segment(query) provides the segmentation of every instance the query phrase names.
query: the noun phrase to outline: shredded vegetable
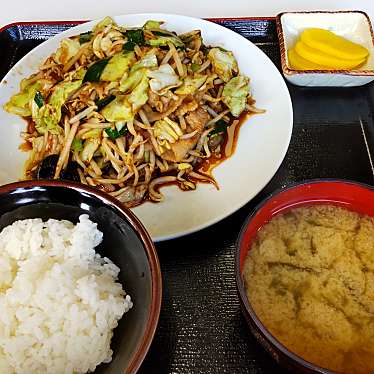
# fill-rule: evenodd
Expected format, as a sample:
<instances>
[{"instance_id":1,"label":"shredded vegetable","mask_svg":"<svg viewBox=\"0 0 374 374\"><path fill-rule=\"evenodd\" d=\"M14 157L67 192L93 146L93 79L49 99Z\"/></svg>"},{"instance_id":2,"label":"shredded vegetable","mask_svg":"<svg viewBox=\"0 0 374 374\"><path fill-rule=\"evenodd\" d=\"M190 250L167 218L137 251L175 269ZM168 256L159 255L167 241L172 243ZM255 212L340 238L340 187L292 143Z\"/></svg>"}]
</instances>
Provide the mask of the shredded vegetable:
<instances>
[{"instance_id":1,"label":"shredded vegetable","mask_svg":"<svg viewBox=\"0 0 374 374\"><path fill-rule=\"evenodd\" d=\"M238 65L233 53L222 48L204 45L199 29L181 35L161 27L163 22L149 20L141 27L133 28L117 25L111 17L106 17L89 31L62 40L56 52L49 56L36 73L21 82L20 92L11 97L4 107L9 112L26 118L29 124L22 135L31 150L25 166L25 178L67 178L71 176L82 183L94 186L113 195L128 206L134 206L146 200L160 201L164 198L158 187L165 183L176 183L184 190L194 190L198 182L209 182L217 185L212 176L203 173L200 167L205 160L225 158L234 148L235 129L239 123L236 119L244 113L257 112L249 88L249 78L239 73Z\"/></svg>"}]
</instances>

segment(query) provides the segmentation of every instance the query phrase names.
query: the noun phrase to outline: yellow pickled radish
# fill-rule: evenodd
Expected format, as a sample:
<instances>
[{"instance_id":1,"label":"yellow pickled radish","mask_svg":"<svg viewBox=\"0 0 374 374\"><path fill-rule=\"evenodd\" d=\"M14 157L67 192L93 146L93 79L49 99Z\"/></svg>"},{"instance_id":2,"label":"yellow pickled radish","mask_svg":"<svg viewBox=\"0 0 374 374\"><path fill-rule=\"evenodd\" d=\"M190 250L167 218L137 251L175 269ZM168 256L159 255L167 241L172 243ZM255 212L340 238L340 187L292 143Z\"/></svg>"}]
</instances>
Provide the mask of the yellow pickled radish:
<instances>
[{"instance_id":1,"label":"yellow pickled radish","mask_svg":"<svg viewBox=\"0 0 374 374\"><path fill-rule=\"evenodd\" d=\"M327 67L320 65L314 63L305 59L297 54L297 52L293 49L292 49L288 51L288 59L289 65L292 69L301 70L325 70L328 68Z\"/></svg>"},{"instance_id":2,"label":"yellow pickled radish","mask_svg":"<svg viewBox=\"0 0 374 374\"><path fill-rule=\"evenodd\" d=\"M340 59L347 60L363 60L368 56L369 52L365 47L337 35L330 31L318 28L310 28L304 30L301 34L300 38L303 43L310 47Z\"/></svg>"},{"instance_id":3,"label":"yellow pickled radish","mask_svg":"<svg viewBox=\"0 0 374 374\"><path fill-rule=\"evenodd\" d=\"M298 40L294 48L298 55L305 59L317 64L326 66L326 68L334 70L347 69L352 69L362 64L367 58L363 58L355 60L344 60L340 58L329 55L316 49L310 47L304 43Z\"/></svg>"}]
</instances>

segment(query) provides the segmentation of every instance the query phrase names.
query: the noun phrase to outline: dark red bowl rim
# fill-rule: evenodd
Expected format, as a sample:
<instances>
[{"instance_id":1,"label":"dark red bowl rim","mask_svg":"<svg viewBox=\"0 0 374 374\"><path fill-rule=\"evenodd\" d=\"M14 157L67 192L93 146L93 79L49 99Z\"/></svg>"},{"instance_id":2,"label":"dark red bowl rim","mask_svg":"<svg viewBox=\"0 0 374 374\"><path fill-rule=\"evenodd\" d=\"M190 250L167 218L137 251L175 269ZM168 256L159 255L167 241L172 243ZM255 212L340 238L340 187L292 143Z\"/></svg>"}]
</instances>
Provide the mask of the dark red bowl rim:
<instances>
[{"instance_id":1,"label":"dark red bowl rim","mask_svg":"<svg viewBox=\"0 0 374 374\"><path fill-rule=\"evenodd\" d=\"M236 241L235 266L235 271L236 283L239 296L247 314L260 332L265 336L267 340L283 354L301 366L302 366L317 373L326 374L339 374L339 373L320 367L306 360L287 349L284 345L273 336L264 325L257 316L254 310L248 300L245 289L244 283L242 278L240 262L241 254L241 244L247 227L256 214L270 201L279 194L289 190L295 189L312 184L319 184L335 182L349 185L353 185L374 191L374 186L363 183L345 179L327 178L321 179L312 179L290 184L285 188L279 188L270 194L255 207L245 220L242 226L238 237Z\"/></svg>"},{"instance_id":2,"label":"dark red bowl rim","mask_svg":"<svg viewBox=\"0 0 374 374\"><path fill-rule=\"evenodd\" d=\"M86 193L94 196L103 202L103 203L112 207L122 216L127 220L140 238L144 245L151 273L152 291L151 304L143 336L136 349L128 365L123 374L135 374L138 370L144 359L148 351L156 330L160 314L162 295L162 279L160 265L156 249L154 244L149 234L141 222L132 211L121 204L118 200L111 196L90 186L84 185L76 182L48 180L43 181L39 180L25 181L16 182L0 186L0 194L6 194L20 188L45 187L62 187L74 190L80 193Z\"/></svg>"}]
</instances>

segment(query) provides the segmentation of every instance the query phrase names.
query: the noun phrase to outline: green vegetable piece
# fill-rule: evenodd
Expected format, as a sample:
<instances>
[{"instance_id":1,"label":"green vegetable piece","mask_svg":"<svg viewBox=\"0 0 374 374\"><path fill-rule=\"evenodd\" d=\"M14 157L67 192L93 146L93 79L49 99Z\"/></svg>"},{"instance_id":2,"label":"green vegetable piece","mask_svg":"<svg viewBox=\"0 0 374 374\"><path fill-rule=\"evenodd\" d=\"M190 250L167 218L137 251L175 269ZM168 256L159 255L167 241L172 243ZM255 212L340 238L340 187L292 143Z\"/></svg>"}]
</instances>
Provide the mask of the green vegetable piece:
<instances>
[{"instance_id":1,"label":"green vegetable piece","mask_svg":"<svg viewBox=\"0 0 374 374\"><path fill-rule=\"evenodd\" d=\"M44 104L44 99L41 93L39 92L41 91L36 91L34 98L34 100L38 107L41 108Z\"/></svg>"},{"instance_id":2,"label":"green vegetable piece","mask_svg":"<svg viewBox=\"0 0 374 374\"><path fill-rule=\"evenodd\" d=\"M124 127L126 126L126 122L124 121L117 121L115 124L115 128L119 131Z\"/></svg>"},{"instance_id":3,"label":"green vegetable piece","mask_svg":"<svg viewBox=\"0 0 374 374\"><path fill-rule=\"evenodd\" d=\"M175 72L173 68L168 64L162 64L157 70L153 70L148 73L148 77L152 78L150 81L150 87L153 92L160 92L165 89L166 90L175 87L180 86L181 82L178 76Z\"/></svg>"},{"instance_id":4,"label":"green vegetable piece","mask_svg":"<svg viewBox=\"0 0 374 374\"><path fill-rule=\"evenodd\" d=\"M153 68L158 66L157 57L154 52L150 52L152 53L148 53L141 58L138 62L133 65L130 72L132 73L133 72L139 69L144 68Z\"/></svg>"},{"instance_id":5,"label":"green vegetable piece","mask_svg":"<svg viewBox=\"0 0 374 374\"><path fill-rule=\"evenodd\" d=\"M84 77L86 73L86 69L85 69L82 67L81 67L74 71L73 72L72 76L71 74L72 80L83 80Z\"/></svg>"},{"instance_id":6,"label":"green vegetable piece","mask_svg":"<svg viewBox=\"0 0 374 374\"><path fill-rule=\"evenodd\" d=\"M80 152L83 148L83 144L81 139L75 137L72 142L71 146L71 150L74 152Z\"/></svg>"},{"instance_id":7,"label":"green vegetable piece","mask_svg":"<svg viewBox=\"0 0 374 374\"><path fill-rule=\"evenodd\" d=\"M130 66L136 62L136 60L134 52L130 52L125 54L121 53L116 54L110 58L106 65L105 65L100 77L98 78L102 81L108 81L113 82L118 80L129 70Z\"/></svg>"},{"instance_id":8,"label":"green vegetable piece","mask_svg":"<svg viewBox=\"0 0 374 374\"><path fill-rule=\"evenodd\" d=\"M129 76L124 75L120 82L120 86L119 88L121 92L127 92L134 89L138 85L142 79L144 75L147 75L147 68L157 67L158 65L157 59L156 55L152 52L147 54L140 60L132 66Z\"/></svg>"},{"instance_id":9,"label":"green vegetable piece","mask_svg":"<svg viewBox=\"0 0 374 374\"><path fill-rule=\"evenodd\" d=\"M83 44L90 41L92 39L92 35L93 35L91 31L89 31L87 32L81 33L79 37L79 43L82 44Z\"/></svg>"},{"instance_id":10,"label":"green vegetable piece","mask_svg":"<svg viewBox=\"0 0 374 374\"><path fill-rule=\"evenodd\" d=\"M141 82L138 84L128 97L128 101L132 104L133 111L137 110L143 105L147 102L148 98L149 78L148 80L147 76L143 75Z\"/></svg>"},{"instance_id":11,"label":"green vegetable piece","mask_svg":"<svg viewBox=\"0 0 374 374\"><path fill-rule=\"evenodd\" d=\"M160 140L165 141L168 143L174 143L179 137L183 135L183 133L179 128L175 122L170 120L170 118L167 122L165 119L163 119L156 121L153 125L153 132L154 136Z\"/></svg>"},{"instance_id":12,"label":"green vegetable piece","mask_svg":"<svg viewBox=\"0 0 374 374\"><path fill-rule=\"evenodd\" d=\"M30 99L31 94L32 95L36 95L33 93L37 90L32 89L32 90L17 94L13 96L7 104L5 104L5 110L12 112L12 110L8 110L14 107L16 107L21 108L27 111L29 110L28 106Z\"/></svg>"},{"instance_id":13,"label":"green vegetable piece","mask_svg":"<svg viewBox=\"0 0 374 374\"><path fill-rule=\"evenodd\" d=\"M58 134L62 133L62 128L59 128L58 124L59 122L59 115L61 118L61 110L56 113L54 109L50 104L43 105L39 110L33 110L32 117L35 123L35 128L39 134L43 134L48 131L54 134Z\"/></svg>"},{"instance_id":14,"label":"green vegetable piece","mask_svg":"<svg viewBox=\"0 0 374 374\"><path fill-rule=\"evenodd\" d=\"M81 153L81 160L86 163L89 163L93 157L97 149L99 148L101 140L98 138L91 138L89 139L88 139L84 142L83 149Z\"/></svg>"},{"instance_id":15,"label":"green vegetable piece","mask_svg":"<svg viewBox=\"0 0 374 374\"><path fill-rule=\"evenodd\" d=\"M98 112L99 111L115 99L115 95L110 95L102 99L99 99L95 100L95 103L97 107Z\"/></svg>"},{"instance_id":16,"label":"green vegetable piece","mask_svg":"<svg viewBox=\"0 0 374 374\"><path fill-rule=\"evenodd\" d=\"M144 154L144 160L146 163L150 162L150 153L149 151L145 151Z\"/></svg>"},{"instance_id":17,"label":"green vegetable piece","mask_svg":"<svg viewBox=\"0 0 374 374\"><path fill-rule=\"evenodd\" d=\"M114 140L124 135L128 132L128 130L127 126L123 126L121 130L118 131L117 129L107 128L106 127L105 131L109 137L110 138L113 140Z\"/></svg>"},{"instance_id":18,"label":"green vegetable piece","mask_svg":"<svg viewBox=\"0 0 374 374\"><path fill-rule=\"evenodd\" d=\"M80 48L80 44L78 40L74 39L66 38L61 41L60 46L57 50L55 54L55 60L59 63L64 64L77 54Z\"/></svg>"},{"instance_id":19,"label":"green vegetable piece","mask_svg":"<svg viewBox=\"0 0 374 374\"><path fill-rule=\"evenodd\" d=\"M140 82L144 74L145 76L146 74L146 69L142 68L144 69L137 70L124 79L120 82L119 90L122 92L127 92L135 88Z\"/></svg>"},{"instance_id":20,"label":"green vegetable piece","mask_svg":"<svg viewBox=\"0 0 374 374\"><path fill-rule=\"evenodd\" d=\"M31 116L32 115L30 103L34 98L37 91L41 88L41 84L38 82L34 82L32 85L27 82L21 82L21 88L23 87L21 92L12 96L8 102L4 106L4 110L10 113L25 117Z\"/></svg>"},{"instance_id":21,"label":"green vegetable piece","mask_svg":"<svg viewBox=\"0 0 374 374\"><path fill-rule=\"evenodd\" d=\"M159 29L162 23L162 22L157 21L153 20L149 20L143 25L143 29L147 29L145 30L152 29Z\"/></svg>"},{"instance_id":22,"label":"green vegetable piece","mask_svg":"<svg viewBox=\"0 0 374 374\"><path fill-rule=\"evenodd\" d=\"M247 99L249 92L249 78L240 75L233 78L227 83L226 83L222 93L223 101L228 107L230 111L233 116L238 117L244 110L246 105Z\"/></svg>"},{"instance_id":23,"label":"green vegetable piece","mask_svg":"<svg viewBox=\"0 0 374 374\"><path fill-rule=\"evenodd\" d=\"M221 119L216 122L215 127L209 134L208 136L209 138L222 133L226 132L227 128L229 125L227 122Z\"/></svg>"},{"instance_id":24,"label":"green vegetable piece","mask_svg":"<svg viewBox=\"0 0 374 374\"><path fill-rule=\"evenodd\" d=\"M59 83L55 86L51 95L48 101L49 104L53 106L53 108L57 110L62 107L62 106L70 95L81 86L82 82L81 80L76 80L78 81L68 82L63 82Z\"/></svg>"},{"instance_id":25,"label":"green vegetable piece","mask_svg":"<svg viewBox=\"0 0 374 374\"><path fill-rule=\"evenodd\" d=\"M192 94L204 84L207 78L207 74L202 76L193 78L191 77L186 77L183 82L182 86L175 90L175 93L181 95L188 94Z\"/></svg>"},{"instance_id":26,"label":"green vegetable piece","mask_svg":"<svg viewBox=\"0 0 374 374\"><path fill-rule=\"evenodd\" d=\"M103 30L109 25L117 26L116 25L116 24L112 18L108 16L107 15L104 19L94 26L93 31L95 33L99 31Z\"/></svg>"},{"instance_id":27,"label":"green vegetable piece","mask_svg":"<svg viewBox=\"0 0 374 374\"><path fill-rule=\"evenodd\" d=\"M176 37L178 36L174 33L166 30L158 29L160 30L154 30L152 31L154 35L159 36L172 37Z\"/></svg>"},{"instance_id":28,"label":"green vegetable piece","mask_svg":"<svg viewBox=\"0 0 374 374\"><path fill-rule=\"evenodd\" d=\"M194 63L192 63L191 66L191 70L194 72L198 71L200 69L201 65Z\"/></svg>"},{"instance_id":29,"label":"green vegetable piece","mask_svg":"<svg viewBox=\"0 0 374 374\"><path fill-rule=\"evenodd\" d=\"M128 99L126 95L118 96L110 103L104 108L102 109L101 113L105 118L108 122L127 121L134 119L134 114L132 110L132 106Z\"/></svg>"},{"instance_id":30,"label":"green vegetable piece","mask_svg":"<svg viewBox=\"0 0 374 374\"><path fill-rule=\"evenodd\" d=\"M48 103L44 105L33 113L33 119L36 125L36 128L39 133L44 134L46 130L52 132L50 133L58 134L62 132L62 128L58 126L61 119L61 109L63 105L69 96L76 90L81 86L82 80L71 82L61 82L56 85L53 89L53 91L49 98Z\"/></svg>"},{"instance_id":31,"label":"green vegetable piece","mask_svg":"<svg viewBox=\"0 0 374 374\"><path fill-rule=\"evenodd\" d=\"M36 84L35 81L35 75L37 74L32 74L30 77L22 79L20 83L20 87L21 91L24 91L33 85Z\"/></svg>"},{"instance_id":32,"label":"green vegetable piece","mask_svg":"<svg viewBox=\"0 0 374 374\"><path fill-rule=\"evenodd\" d=\"M129 42L124 43L122 48L123 52L129 52L134 51L135 43L131 41L127 41Z\"/></svg>"},{"instance_id":33,"label":"green vegetable piece","mask_svg":"<svg viewBox=\"0 0 374 374\"><path fill-rule=\"evenodd\" d=\"M212 48L208 54L208 59L212 62L213 70L224 82L228 82L233 76L233 72L237 72L238 68L236 60L232 53L223 51L219 48Z\"/></svg>"},{"instance_id":34,"label":"green vegetable piece","mask_svg":"<svg viewBox=\"0 0 374 374\"><path fill-rule=\"evenodd\" d=\"M127 30L125 33L126 38L127 36L128 41L138 45L145 45L145 43L144 34L142 29L133 29L131 30Z\"/></svg>"},{"instance_id":35,"label":"green vegetable piece","mask_svg":"<svg viewBox=\"0 0 374 374\"><path fill-rule=\"evenodd\" d=\"M170 43L174 44L175 47L184 48L185 46L182 40L178 37L173 35L174 36L168 35L159 35L157 39L153 39L147 40L147 44L154 47L165 46L166 46ZM157 33L154 30L153 34Z\"/></svg>"},{"instance_id":36,"label":"green vegetable piece","mask_svg":"<svg viewBox=\"0 0 374 374\"><path fill-rule=\"evenodd\" d=\"M91 65L86 72L84 77L83 79L83 83L88 82L96 82L100 81L100 78L104 70L110 59L106 58L98 61Z\"/></svg>"},{"instance_id":37,"label":"green vegetable piece","mask_svg":"<svg viewBox=\"0 0 374 374\"><path fill-rule=\"evenodd\" d=\"M197 39L201 39L201 31L199 30L192 30L191 32L183 33L185 34L180 34L179 37L184 43L188 43L192 41Z\"/></svg>"},{"instance_id":38,"label":"green vegetable piece","mask_svg":"<svg viewBox=\"0 0 374 374\"><path fill-rule=\"evenodd\" d=\"M100 138L102 133L102 129L98 128L94 129L92 129L84 134L84 138L86 139L93 138Z\"/></svg>"}]
</instances>

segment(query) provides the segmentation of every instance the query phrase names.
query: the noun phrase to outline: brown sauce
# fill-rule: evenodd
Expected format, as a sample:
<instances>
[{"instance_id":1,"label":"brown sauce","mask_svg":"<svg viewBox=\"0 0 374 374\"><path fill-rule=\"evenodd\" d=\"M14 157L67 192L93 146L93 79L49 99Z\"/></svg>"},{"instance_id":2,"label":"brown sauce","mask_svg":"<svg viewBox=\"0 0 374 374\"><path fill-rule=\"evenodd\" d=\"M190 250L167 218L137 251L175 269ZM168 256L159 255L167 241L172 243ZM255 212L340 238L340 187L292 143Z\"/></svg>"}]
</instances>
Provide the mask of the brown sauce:
<instances>
[{"instance_id":1,"label":"brown sauce","mask_svg":"<svg viewBox=\"0 0 374 374\"><path fill-rule=\"evenodd\" d=\"M245 112L238 118L239 122L235 129L233 142L231 155L227 156L224 153L225 148L228 140L228 136L226 132L221 147L221 152L218 154L213 153L210 157L205 159L198 165L197 170L198 173L203 176L206 176L206 180L197 179L190 176L186 177L187 180L192 182L196 184L200 183L213 184L219 191L219 185L215 183L215 181L212 175L212 170L219 165L224 161L233 155L236 149L238 139L240 130L242 124L256 113L249 113ZM163 187L175 185L182 191L190 191L183 189L178 181L171 182L161 183L156 188L157 193ZM172 172L162 173L156 177L167 176L176 176L177 173L174 171ZM143 200L135 205L141 205L143 202L150 201L148 202L157 203L149 199L149 195Z\"/></svg>"},{"instance_id":2,"label":"brown sauce","mask_svg":"<svg viewBox=\"0 0 374 374\"><path fill-rule=\"evenodd\" d=\"M199 166L198 171L200 173L212 177L212 170L228 158L232 156L236 149L238 139L239 135L240 129L244 122L254 115L256 113L251 113L243 112L238 119L239 121L235 129L231 155L227 156L225 154L225 148L227 144L228 137L226 132L223 143L221 145L221 152L219 155L212 153L211 157L204 159Z\"/></svg>"},{"instance_id":3,"label":"brown sauce","mask_svg":"<svg viewBox=\"0 0 374 374\"><path fill-rule=\"evenodd\" d=\"M20 144L18 148L23 152L28 152L32 150L32 144L29 142L27 141L25 142L21 144Z\"/></svg>"},{"instance_id":4,"label":"brown sauce","mask_svg":"<svg viewBox=\"0 0 374 374\"><path fill-rule=\"evenodd\" d=\"M23 119L27 122L27 126L26 129L27 133L31 134L36 131L35 123L34 122L32 118L33 117L23 117Z\"/></svg>"}]
</instances>

